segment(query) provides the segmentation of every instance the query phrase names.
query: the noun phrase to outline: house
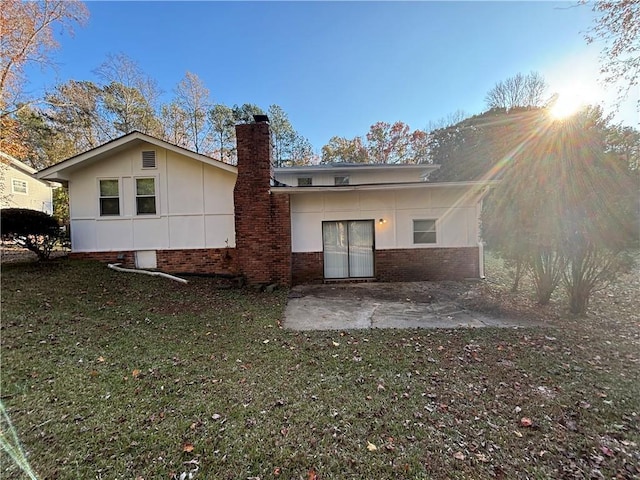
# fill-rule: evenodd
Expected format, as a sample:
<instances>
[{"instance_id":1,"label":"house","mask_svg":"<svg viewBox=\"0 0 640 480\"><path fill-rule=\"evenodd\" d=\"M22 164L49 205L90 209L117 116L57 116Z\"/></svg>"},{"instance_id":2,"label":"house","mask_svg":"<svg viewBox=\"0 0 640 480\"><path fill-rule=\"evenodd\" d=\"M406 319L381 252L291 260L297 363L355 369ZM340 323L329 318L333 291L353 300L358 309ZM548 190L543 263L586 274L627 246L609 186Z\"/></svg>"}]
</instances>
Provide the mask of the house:
<instances>
[{"instance_id":1,"label":"house","mask_svg":"<svg viewBox=\"0 0 640 480\"><path fill-rule=\"evenodd\" d=\"M0 151L0 208L22 208L41 211L51 215L53 212L53 189L57 186L48 181L44 181L34 177L36 170L8 154Z\"/></svg>"},{"instance_id":2,"label":"house","mask_svg":"<svg viewBox=\"0 0 640 480\"><path fill-rule=\"evenodd\" d=\"M439 280L483 277L482 246L479 240L479 216L486 185L480 182L429 183L427 178L437 165L324 165L272 168L269 122L236 125L238 164L234 167L136 131L38 172L40 179L68 183L70 199L72 256L127 264L141 268L157 268L166 272L242 275L251 283L293 284L348 279L375 279L386 281Z\"/></svg>"}]
</instances>

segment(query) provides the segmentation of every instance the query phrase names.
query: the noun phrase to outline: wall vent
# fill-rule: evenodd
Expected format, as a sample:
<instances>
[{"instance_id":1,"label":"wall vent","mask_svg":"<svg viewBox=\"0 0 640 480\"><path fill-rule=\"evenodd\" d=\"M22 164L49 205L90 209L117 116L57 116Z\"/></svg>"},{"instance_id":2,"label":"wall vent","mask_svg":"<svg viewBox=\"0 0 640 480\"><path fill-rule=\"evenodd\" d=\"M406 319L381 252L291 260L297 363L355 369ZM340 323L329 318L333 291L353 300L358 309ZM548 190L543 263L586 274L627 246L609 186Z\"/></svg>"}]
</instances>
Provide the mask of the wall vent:
<instances>
[{"instance_id":1,"label":"wall vent","mask_svg":"<svg viewBox=\"0 0 640 480\"><path fill-rule=\"evenodd\" d=\"M156 152L154 151L143 151L142 154L142 168L156 168Z\"/></svg>"}]
</instances>

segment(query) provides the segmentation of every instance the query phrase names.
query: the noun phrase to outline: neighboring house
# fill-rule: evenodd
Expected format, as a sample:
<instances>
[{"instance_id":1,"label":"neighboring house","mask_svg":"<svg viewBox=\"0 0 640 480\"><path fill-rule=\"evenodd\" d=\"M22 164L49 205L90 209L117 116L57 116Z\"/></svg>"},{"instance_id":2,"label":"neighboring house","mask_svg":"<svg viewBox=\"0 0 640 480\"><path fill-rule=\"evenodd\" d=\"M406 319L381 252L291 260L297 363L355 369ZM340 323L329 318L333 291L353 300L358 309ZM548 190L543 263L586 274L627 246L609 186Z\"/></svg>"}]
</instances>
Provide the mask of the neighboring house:
<instances>
[{"instance_id":1,"label":"neighboring house","mask_svg":"<svg viewBox=\"0 0 640 480\"><path fill-rule=\"evenodd\" d=\"M483 276L482 247L479 238L479 217L486 186L481 182L429 183L427 178L437 165L331 165L279 168L272 167L269 124L263 122L237 125L238 166L231 166L136 131L37 173L40 179L69 183L72 255L174 272L244 275L248 282L293 284L343 279L376 279L384 281L433 280L475 278Z\"/></svg>"},{"instance_id":2,"label":"neighboring house","mask_svg":"<svg viewBox=\"0 0 640 480\"><path fill-rule=\"evenodd\" d=\"M3 152L0 152L0 208L22 208L36 210L51 214L53 213L53 189L56 185L48 181L41 180L33 176L36 172L36 170L11 156Z\"/></svg>"}]
</instances>

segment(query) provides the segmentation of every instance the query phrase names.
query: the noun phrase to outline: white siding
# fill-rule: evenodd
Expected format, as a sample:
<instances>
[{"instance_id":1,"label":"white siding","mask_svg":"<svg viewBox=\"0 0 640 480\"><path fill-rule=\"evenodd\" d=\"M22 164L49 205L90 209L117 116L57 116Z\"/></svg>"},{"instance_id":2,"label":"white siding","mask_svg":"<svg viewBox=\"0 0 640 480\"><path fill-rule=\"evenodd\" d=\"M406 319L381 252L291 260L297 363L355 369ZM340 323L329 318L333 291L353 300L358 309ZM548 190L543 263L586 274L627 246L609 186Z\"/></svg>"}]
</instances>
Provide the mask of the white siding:
<instances>
[{"instance_id":1,"label":"white siding","mask_svg":"<svg viewBox=\"0 0 640 480\"><path fill-rule=\"evenodd\" d=\"M290 186L298 186L298 178L305 178L312 177L312 186L330 185L334 185L336 176L349 176L349 184L353 185L370 184L393 183L419 182L422 180L421 175L425 170L419 169L388 166L386 167L369 168L357 167L335 167L330 171L323 172L323 171L306 172L302 171L295 172L289 172L285 169L276 171L276 180Z\"/></svg>"},{"instance_id":2,"label":"white siding","mask_svg":"<svg viewBox=\"0 0 640 480\"><path fill-rule=\"evenodd\" d=\"M480 197L469 187L442 187L440 188L421 188L369 191L329 192L314 192L294 194L291 198L292 252L313 252L322 251L322 222L330 220L374 220L375 228L375 249L454 247L477 246L478 238L477 204ZM437 219L437 244L413 244L413 223L414 219Z\"/></svg>"},{"instance_id":3,"label":"white siding","mask_svg":"<svg viewBox=\"0 0 640 480\"><path fill-rule=\"evenodd\" d=\"M73 251L153 250L170 249L235 247L235 239L233 210L233 191L236 175L199 161L153 145L144 143L115 154L111 157L89 165L72 173L69 182L71 205L70 213ZM99 202L99 182L100 178L118 178L120 187L120 217L100 217ZM135 178L155 178L156 200L156 215L136 215ZM157 169L142 169L142 152L146 150L156 150Z\"/></svg>"},{"instance_id":4,"label":"white siding","mask_svg":"<svg viewBox=\"0 0 640 480\"><path fill-rule=\"evenodd\" d=\"M53 214L52 191L51 186L47 183L39 180L9 164L0 164L0 208L23 208L41 211L49 214ZM27 194L23 193L13 192L12 187L14 179L21 182L26 182L27 186Z\"/></svg>"}]
</instances>

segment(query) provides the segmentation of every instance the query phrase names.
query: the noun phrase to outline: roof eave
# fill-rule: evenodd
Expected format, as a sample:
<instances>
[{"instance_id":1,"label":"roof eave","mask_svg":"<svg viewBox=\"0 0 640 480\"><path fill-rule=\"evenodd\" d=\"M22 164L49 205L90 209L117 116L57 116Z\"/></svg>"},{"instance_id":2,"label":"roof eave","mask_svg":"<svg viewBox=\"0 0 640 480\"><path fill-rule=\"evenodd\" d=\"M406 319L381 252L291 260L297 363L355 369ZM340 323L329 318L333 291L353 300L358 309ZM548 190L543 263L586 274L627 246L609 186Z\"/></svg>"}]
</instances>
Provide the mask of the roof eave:
<instances>
[{"instance_id":1,"label":"roof eave","mask_svg":"<svg viewBox=\"0 0 640 480\"><path fill-rule=\"evenodd\" d=\"M399 183L385 184L348 185L338 186L330 185L297 187L293 186L277 187L271 187L271 192L279 194L282 193L295 194L321 192L369 191L392 190L439 188L476 188L484 193L487 187L497 184L497 181L463 181L459 182L436 182L432 183L426 182Z\"/></svg>"}]
</instances>

